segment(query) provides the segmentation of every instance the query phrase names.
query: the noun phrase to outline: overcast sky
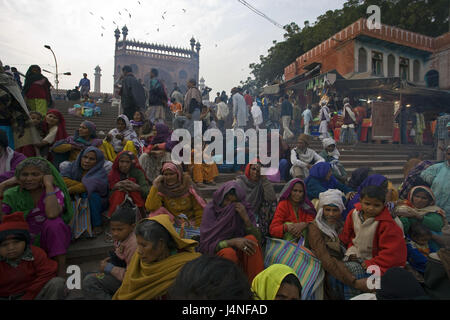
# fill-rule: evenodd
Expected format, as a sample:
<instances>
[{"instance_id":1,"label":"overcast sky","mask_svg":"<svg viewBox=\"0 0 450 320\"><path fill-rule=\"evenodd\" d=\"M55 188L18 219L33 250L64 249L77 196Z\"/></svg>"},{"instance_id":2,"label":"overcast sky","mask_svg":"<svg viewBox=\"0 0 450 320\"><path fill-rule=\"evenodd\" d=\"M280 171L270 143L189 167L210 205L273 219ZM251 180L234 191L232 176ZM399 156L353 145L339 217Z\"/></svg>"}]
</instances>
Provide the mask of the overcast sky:
<instances>
[{"instance_id":1,"label":"overcast sky","mask_svg":"<svg viewBox=\"0 0 450 320\"><path fill-rule=\"evenodd\" d=\"M229 90L250 75L249 63L259 62L259 55L266 55L274 40L282 41L284 31L252 12L236 0L170 0L165 1L145 0L107 0L38 0L0 0L0 60L5 64L17 67L24 74L31 64L38 64L44 69L54 72L54 60L50 51L44 48L45 43L50 45L57 56L59 72L71 72L73 76L60 76L60 88L70 89L77 85L84 72L88 73L93 90L94 67L99 64L102 69L102 92L112 92L113 79L114 39L115 22L122 27L125 23L129 30L128 38L150 42L190 48L189 40L193 36L201 42L202 48L200 54L200 76L204 77L207 85L215 91ZM252 5L283 26L294 21L302 28L305 20L313 21L328 10L341 9L346 0L246 0ZM54 83L54 75L46 74L51 82ZM161 15L166 12L164 21Z\"/></svg>"}]
</instances>

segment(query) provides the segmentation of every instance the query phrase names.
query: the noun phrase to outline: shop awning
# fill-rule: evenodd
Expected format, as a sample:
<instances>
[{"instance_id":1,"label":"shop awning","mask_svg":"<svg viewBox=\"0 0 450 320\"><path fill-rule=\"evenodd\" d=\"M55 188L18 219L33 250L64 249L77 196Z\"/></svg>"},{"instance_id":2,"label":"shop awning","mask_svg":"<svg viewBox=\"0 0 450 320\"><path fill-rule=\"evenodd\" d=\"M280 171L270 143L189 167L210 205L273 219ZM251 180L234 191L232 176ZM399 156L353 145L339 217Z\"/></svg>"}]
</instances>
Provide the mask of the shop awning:
<instances>
[{"instance_id":1,"label":"shop awning","mask_svg":"<svg viewBox=\"0 0 450 320\"><path fill-rule=\"evenodd\" d=\"M267 86L263 88L263 94L266 95L276 95L280 93L280 85L278 84L275 85Z\"/></svg>"}]
</instances>

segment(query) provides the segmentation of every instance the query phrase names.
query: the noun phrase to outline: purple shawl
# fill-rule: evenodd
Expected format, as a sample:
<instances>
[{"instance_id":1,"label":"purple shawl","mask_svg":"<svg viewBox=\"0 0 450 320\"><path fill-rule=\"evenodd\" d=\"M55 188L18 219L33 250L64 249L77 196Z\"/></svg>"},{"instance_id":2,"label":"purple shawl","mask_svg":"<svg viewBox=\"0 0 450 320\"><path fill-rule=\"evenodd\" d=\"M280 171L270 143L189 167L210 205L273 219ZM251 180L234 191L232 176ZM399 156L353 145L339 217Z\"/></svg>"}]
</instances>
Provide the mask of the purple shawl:
<instances>
[{"instance_id":1,"label":"purple shawl","mask_svg":"<svg viewBox=\"0 0 450 320\"><path fill-rule=\"evenodd\" d=\"M170 152L173 148L178 142L176 141L172 141L171 139L172 133L167 125L166 125L162 123L158 123L154 126L156 127L156 131L157 133L155 137L154 136L150 142L150 145L160 144L162 143L166 143L166 150Z\"/></svg>"},{"instance_id":2,"label":"purple shawl","mask_svg":"<svg viewBox=\"0 0 450 320\"><path fill-rule=\"evenodd\" d=\"M10 170L0 174L0 183L5 181L13 177L15 173L16 168L19 163L26 159L26 156L18 152L14 151L13 150L13 155L11 159L9 164ZM7 150L5 147L5 152L7 152Z\"/></svg>"},{"instance_id":3,"label":"purple shawl","mask_svg":"<svg viewBox=\"0 0 450 320\"><path fill-rule=\"evenodd\" d=\"M315 216L317 212L316 211L314 206L307 196L307 192L306 185L304 181L298 178L294 178L287 183L283 189L280 194L281 194L280 198L278 202L280 202L284 200L288 200L289 197L293 188L296 183L301 183L304 189L304 200L302 204L301 203L301 208L307 213L312 215Z\"/></svg>"},{"instance_id":4,"label":"purple shawl","mask_svg":"<svg viewBox=\"0 0 450 320\"><path fill-rule=\"evenodd\" d=\"M87 148L82 152L78 155L77 159L68 166L62 170L61 175L70 179L82 182L86 188L89 196L93 193L99 193L103 197L107 196L108 190L108 176L104 166L105 161L103 152L97 148L91 146ZM83 176L83 170L81 166L81 160L84 155L92 151L96 153L97 161L94 167L92 168Z\"/></svg>"},{"instance_id":5,"label":"purple shawl","mask_svg":"<svg viewBox=\"0 0 450 320\"><path fill-rule=\"evenodd\" d=\"M312 178L317 179L322 187L328 190L329 189L337 189L338 182L334 176L330 176L332 177L328 180L325 180L325 179L327 175L332 169L331 164L327 162L319 162L321 163L316 163L310 170L309 175L306 179L305 182L306 186Z\"/></svg>"},{"instance_id":6,"label":"purple shawl","mask_svg":"<svg viewBox=\"0 0 450 320\"><path fill-rule=\"evenodd\" d=\"M202 222L200 228L200 240L199 251L204 254L214 255L216 252L216 248L219 242L226 240L245 236L245 224L239 215L235 210L235 204L233 203L225 207L221 207L223 200L228 192L235 188L235 190L238 201L245 206L250 220L255 227L256 225L255 218L250 204L245 201L246 195L242 188L238 185L236 181L229 181L220 187L213 195L213 200L208 203L204 209L203 213Z\"/></svg>"},{"instance_id":7,"label":"purple shawl","mask_svg":"<svg viewBox=\"0 0 450 320\"><path fill-rule=\"evenodd\" d=\"M344 219L345 219L348 213L354 208L355 204L360 202L360 195L363 189L368 186L380 186L388 179L382 175L378 174L373 174L366 178L358 188L358 191L354 198L347 203L347 208L348 209L343 212Z\"/></svg>"},{"instance_id":8,"label":"purple shawl","mask_svg":"<svg viewBox=\"0 0 450 320\"><path fill-rule=\"evenodd\" d=\"M88 128L90 136L89 135L90 141L87 141L80 137L79 136L79 130L77 129L74 136L70 136L64 140L59 140L61 141L56 142L52 148L53 149L58 146L64 144L70 144L81 150L87 147L92 146L97 147L101 146L103 141L100 139L96 139L97 135L96 134L96 127L94 123L90 121L85 121L81 124L83 124Z\"/></svg>"}]
</instances>

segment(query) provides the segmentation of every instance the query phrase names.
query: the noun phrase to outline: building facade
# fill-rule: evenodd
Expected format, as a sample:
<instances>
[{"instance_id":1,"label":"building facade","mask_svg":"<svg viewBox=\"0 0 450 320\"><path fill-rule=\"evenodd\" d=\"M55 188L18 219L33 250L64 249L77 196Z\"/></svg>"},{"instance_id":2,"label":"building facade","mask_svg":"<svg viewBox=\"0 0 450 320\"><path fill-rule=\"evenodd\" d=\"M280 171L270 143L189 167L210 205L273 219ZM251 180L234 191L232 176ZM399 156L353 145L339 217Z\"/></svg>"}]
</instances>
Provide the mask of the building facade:
<instances>
[{"instance_id":1,"label":"building facade","mask_svg":"<svg viewBox=\"0 0 450 320\"><path fill-rule=\"evenodd\" d=\"M199 54L201 47L200 43L193 38L190 41L191 49L174 47L170 46L137 41L127 39L128 33L128 28L124 26L121 33L118 27L115 31L115 47L114 84L119 81L122 71L122 67L126 65L130 65L137 79L141 79L146 87L149 87L151 69L156 68L159 72L159 79L163 81L167 89L170 94L176 82L183 92L187 91L186 82L193 77L198 83L199 71ZM123 38L119 39L122 33Z\"/></svg>"},{"instance_id":2,"label":"building facade","mask_svg":"<svg viewBox=\"0 0 450 320\"><path fill-rule=\"evenodd\" d=\"M450 32L436 38L426 36L409 31L386 25L381 25L381 29L368 29L366 19L360 19L354 23L336 34L296 59L292 64L286 67L284 73L286 81L308 72L320 64L320 74L335 70L346 79L361 79L398 77L420 86L439 89L450 90Z\"/></svg>"}]
</instances>

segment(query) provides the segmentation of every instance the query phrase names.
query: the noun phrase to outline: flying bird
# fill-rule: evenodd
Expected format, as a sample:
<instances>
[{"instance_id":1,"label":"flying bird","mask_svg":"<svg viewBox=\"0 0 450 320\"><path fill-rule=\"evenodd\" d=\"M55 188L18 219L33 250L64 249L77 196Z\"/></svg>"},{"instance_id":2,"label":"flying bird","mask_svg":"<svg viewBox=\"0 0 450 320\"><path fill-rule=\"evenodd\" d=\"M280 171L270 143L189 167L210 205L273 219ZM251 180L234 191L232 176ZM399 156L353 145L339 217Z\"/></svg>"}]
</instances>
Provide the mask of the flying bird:
<instances>
[{"instance_id":1,"label":"flying bird","mask_svg":"<svg viewBox=\"0 0 450 320\"><path fill-rule=\"evenodd\" d=\"M142 2L138 1L139 5L141 5L141 3Z\"/></svg>"},{"instance_id":2,"label":"flying bird","mask_svg":"<svg viewBox=\"0 0 450 320\"><path fill-rule=\"evenodd\" d=\"M159 32L159 30L161 29L157 28L157 32Z\"/></svg>"},{"instance_id":3,"label":"flying bird","mask_svg":"<svg viewBox=\"0 0 450 320\"><path fill-rule=\"evenodd\" d=\"M187 9L182 9L185 14L186 10Z\"/></svg>"},{"instance_id":4,"label":"flying bird","mask_svg":"<svg viewBox=\"0 0 450 320\"><path fill-rule=\"evenodd\" d=\"M102 29L105 30L106 30L105 27L101 26Z\"/></svg>"},{"instance_id":5,"label":"flying bird","mask_svg":"<svg viewBox=\"0 0 450 320\"><path fill-rule=\"evenodd\" d=\"M166 11L162 14L164 15L168 12Z\"/></svg>"},{"instance_id":6,"label":"flying bird","mask_svg":"<svg viewBox=\"0 0 450 320\"><path fill-rule=\"evenodd\" d=\"M163 15L162 18L163 19L165 20L165 17Z\"/></svg>"},{"instance_id":7,"label":"flying bird","mask_svg":"<svg viewBox=\"0 0 450 320\"><path fill-rule=\"evenodd\" d=\"M127 12L130 12L125 8L124 10Z\"/></svg>"},{"instance_id":8,"label":"flying bird","mask_svg":"<svg viewBox=\"0 0 450 320\"><path fill-rule=\"evenodd\" d=\"M175 25L172 25L172 27L175 27Z\"/></svg>"},{"instance_id":9,"label":"flying bird","mask_svg":"<svg viewBox=\"0 0 450 320\"><path fill-rule=\"evenodd\" d=\"M101 37L103 37L103 33L102 32Z\"/></svg>"},{"instance_id":10,"label":"flying bird","mask_svg":"<svg viewBox=\"0 0 450 320\"><path fill-rule=\"evenodd\" d=\"M121 12L119 10L119 15L121 15Z\"/></svg>"},{"instance_id":11,"label":"flying bird","mask_svg":"<svg viewBox=\"0 0 450 320\"><path fill-rule=\"evenodd\" d=\"M130 12L129 15L130 19L132 16Z\"/></svg>"},{"instance_id":12,"label":"flying bird","mask_svg":"<svg viewBox=\"0 0 450 320\"><path fill-rule=\"evenodd\" d=\"M88 12L92 15L95 15L91 12Z\"/></svg>"},{"instance_id":13,"label":"flying bird","mask_svg":"<svg viewBox=\"0 0 450 320\"><path fill-rule=\"evenodd\" d=\"M99 17L103 20L105 19L103 17Z\"/></svg>"}]
</instances>

